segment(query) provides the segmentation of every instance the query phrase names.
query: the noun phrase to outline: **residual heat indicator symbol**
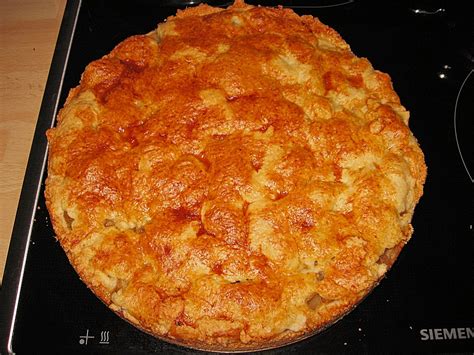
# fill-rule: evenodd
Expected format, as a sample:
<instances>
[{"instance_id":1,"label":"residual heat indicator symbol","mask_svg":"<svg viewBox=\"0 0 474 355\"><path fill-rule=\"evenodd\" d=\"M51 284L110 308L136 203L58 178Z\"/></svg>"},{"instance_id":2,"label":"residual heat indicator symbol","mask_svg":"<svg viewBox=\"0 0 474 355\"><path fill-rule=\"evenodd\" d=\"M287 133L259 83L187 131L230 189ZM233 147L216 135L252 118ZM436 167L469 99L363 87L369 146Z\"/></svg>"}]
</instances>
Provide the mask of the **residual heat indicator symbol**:
<instances>
[{"instance_id":1,"label":"residual heat indicator symbol","mask_svg":"<svg viewBox=\"0 0 474 355\"><path fill-rule=\"evenodd\" d=\"M109 344L109 331L101 331L100 334L100 340L99 344Z\"/></svg>"}]
</instances>

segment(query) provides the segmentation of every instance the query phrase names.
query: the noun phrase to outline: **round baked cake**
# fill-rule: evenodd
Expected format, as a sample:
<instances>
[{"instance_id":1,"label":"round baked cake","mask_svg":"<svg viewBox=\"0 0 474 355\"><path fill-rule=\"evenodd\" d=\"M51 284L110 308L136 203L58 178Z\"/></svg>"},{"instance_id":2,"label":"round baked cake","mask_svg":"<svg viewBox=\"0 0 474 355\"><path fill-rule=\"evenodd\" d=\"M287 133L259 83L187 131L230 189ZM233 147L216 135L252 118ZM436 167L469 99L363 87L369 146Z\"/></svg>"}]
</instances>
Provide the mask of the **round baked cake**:
<instances>
[{"instance_id":1,"label":"round baked cake","mask_svg":"<svg viewBox=\"0 0 474 355\"><path fill-rule=\"evenodd\" d=\"M299 16L289 9L256 7L237 1L225 10L204 5L180 11L150 33L127 38L109 54L87 65L79 86L71 90L64 107L59 113L57 126L47 132L50 145L46 199L56 234L69 259L82 280L111 309L141 329L157 337L191 347L212 350L243 350L268 348L296 341L327 327L357 305L383 277L413 233L410 221L421 194L426 173L423 154L408 127L409 112L402 106L388 75L375 70L367 59L356 57L338 33L311 16Z\"/></svg>"}]
</instances>

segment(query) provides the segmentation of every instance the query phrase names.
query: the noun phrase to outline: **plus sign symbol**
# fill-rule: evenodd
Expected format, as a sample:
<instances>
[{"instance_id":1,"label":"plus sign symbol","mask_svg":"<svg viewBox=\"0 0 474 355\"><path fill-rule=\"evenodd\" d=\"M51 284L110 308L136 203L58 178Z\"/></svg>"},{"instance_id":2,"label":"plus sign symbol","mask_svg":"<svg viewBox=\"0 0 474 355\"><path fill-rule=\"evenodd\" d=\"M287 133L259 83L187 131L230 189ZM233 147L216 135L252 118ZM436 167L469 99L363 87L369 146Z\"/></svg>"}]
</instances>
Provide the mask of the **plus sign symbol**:
<instances>
[{"instance_id":1,"label":"plus sign symbol","mask_svg":"<svg viewBox=\"0 0 474 355\"><path fill-rule=\"evenodd\" d=\"M89 329L86 330L86 335L83 335L79 336L79 344L84 345L88 345L89 338L90 339L96 338L94 336L90 335L89 334Z\"/></svg>"}]
</instances>

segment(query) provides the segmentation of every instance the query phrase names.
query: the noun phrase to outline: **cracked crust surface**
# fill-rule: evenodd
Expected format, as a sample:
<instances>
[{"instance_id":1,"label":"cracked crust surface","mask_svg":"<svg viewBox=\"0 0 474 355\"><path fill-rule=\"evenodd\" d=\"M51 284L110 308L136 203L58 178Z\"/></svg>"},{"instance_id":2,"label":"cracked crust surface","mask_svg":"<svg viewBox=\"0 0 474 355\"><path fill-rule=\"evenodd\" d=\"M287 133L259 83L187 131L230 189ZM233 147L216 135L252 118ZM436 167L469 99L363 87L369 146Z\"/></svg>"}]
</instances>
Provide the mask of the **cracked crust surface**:
<instances>
[{"instance_id":1,"label":"cracked crust surface","mask_svg":"<svg viewBox=\"0 0 474 355\"><path fill-rule=\"evenodd\" d=\"M326 326L356 305L381 279L412 234L411 217L422 192L426 169L422 153L408 126L408 114L394 91L389 76L373 69L368 60L356 57L337 32L310 16L298 16L289 9L254 7L239 1L225 10L202 5L179 12L150 33L127 38L109 54L87 66L78 87L72 89L55 127L47 132L50 145L46 193L47 205L60 242L81 278L109 307L140 328L156 336L195 347L226 350L262 348L293 340Z\"/></svg>"}]
</instances>

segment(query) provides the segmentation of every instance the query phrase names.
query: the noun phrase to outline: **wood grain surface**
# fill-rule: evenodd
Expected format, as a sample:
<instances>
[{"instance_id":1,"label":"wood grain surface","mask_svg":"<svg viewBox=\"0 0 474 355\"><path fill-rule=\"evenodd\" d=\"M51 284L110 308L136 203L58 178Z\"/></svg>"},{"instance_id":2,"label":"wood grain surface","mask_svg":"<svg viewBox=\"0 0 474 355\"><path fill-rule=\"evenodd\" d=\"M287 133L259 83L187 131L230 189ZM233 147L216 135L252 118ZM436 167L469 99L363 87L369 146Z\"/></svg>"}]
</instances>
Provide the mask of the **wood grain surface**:
<instances>
[{"instance_id":1,"label":"wood grain surface","mask_svg":"<svg viewBox=\"0 0 474 355\"><path fill-rule=\"evenodd\" d=\"M66 0L0 0L0 156L0 279L2 279L4 266L28 157L45 85L62 18Z\"/></svg>"}]
</instances>

